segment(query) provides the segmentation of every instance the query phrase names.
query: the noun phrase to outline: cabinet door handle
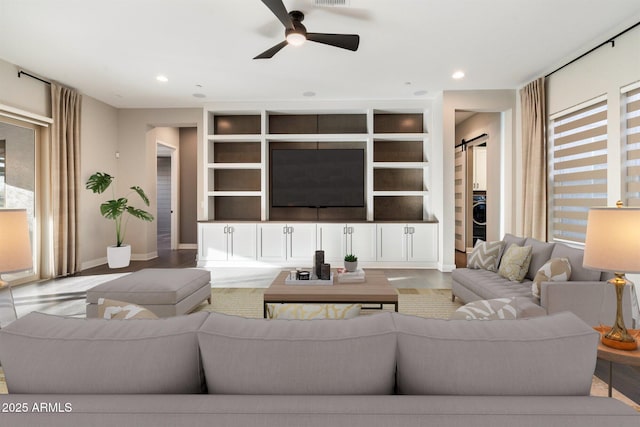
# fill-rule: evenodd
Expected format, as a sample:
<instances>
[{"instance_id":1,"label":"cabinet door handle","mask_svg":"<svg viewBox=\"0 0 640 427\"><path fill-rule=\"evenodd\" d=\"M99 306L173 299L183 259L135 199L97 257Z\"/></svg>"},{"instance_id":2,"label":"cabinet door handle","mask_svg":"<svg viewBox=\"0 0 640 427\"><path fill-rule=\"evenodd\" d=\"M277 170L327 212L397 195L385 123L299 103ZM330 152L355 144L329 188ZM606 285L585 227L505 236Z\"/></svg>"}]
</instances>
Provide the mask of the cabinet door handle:
<instances>
[{"instance_id":1,"label":"cabinet door handle","mask_svg":"<svg viewBox=\"0 0 640 427\"><path fill-rule=\"evenodd\" d=\"M228 229L228 233L232 234L234 232L234 228L231 226L229 226Z\"/></svg>"},{"instance_id":2,"label":"cabinet door handle","mask_svg":"<svg viewBox=\"0 0 640 427\"><path fill-rule=\"evenodd\" d=\"M404 229L404 234L408 234L408 227L405 226Z\"/></svg>"},{"instance_id":3,"label":"cabinet door handle","mask_svg":"<svg viewBox=\"0 0 640 427\"><path fill-rule=\"evenodd\" d=\"M343 234L345 234L346 236L347 232L347 227L345 227L347 226L343 227Z\"/></svg>"},{"instance_id":4,"label":"cabinet door handle","mask_svg":"<svg viewBox=\"0 0 640 427\"><path fill-rule=\"evenodd\" d=\"M352 228L354 227L348 227L348 232L349 234L353 234L354 229Z\"/></svg>"},{"instance_id":5,"label":"cabinet door handle","mask_svg":"<svg viewBox=\"0 0 640 427\"><path fill-rule=\"evenodd\" d=\"M283 229L283 234L287 234L288 231L286 226L284 226Z\"/></svg>"},{"instance_id":6,"label":"cabinet door handle","mask_svg":"<svg viewBox=\"0 0 640 427\"><path fill-rule=\"evenodd\" d=\"M294 230L294 228L292 227L288 227L288 232L289 234L293 234Z\"/></svg>"},{"instance_id":7,"label":"cabinet door handle","mask_svg":"<svg viewBox=\"0 0 640 427\"><path fill-rule=\"evenodd\" d=\"M228 226L225 226L223 230L223 233L226 234L228 233Z\"/></svg>"}]
</instances>

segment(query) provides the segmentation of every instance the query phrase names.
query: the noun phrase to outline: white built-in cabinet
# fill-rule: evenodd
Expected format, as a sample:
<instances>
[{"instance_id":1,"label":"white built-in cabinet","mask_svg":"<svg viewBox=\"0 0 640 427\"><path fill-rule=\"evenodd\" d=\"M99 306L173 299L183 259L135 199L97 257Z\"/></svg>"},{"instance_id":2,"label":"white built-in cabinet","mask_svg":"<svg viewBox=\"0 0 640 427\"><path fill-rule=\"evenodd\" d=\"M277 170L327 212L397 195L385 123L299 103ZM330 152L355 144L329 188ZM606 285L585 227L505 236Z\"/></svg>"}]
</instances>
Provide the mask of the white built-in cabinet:
<instances>
[{"instance_id":1,"label":"white built-in cabinet","mask_svg":"<svg viewBox=\"0 0 640 427\"><path fill-rule=\"evenodd\" d=\"M437 226L434 224L404 224L388 223L388 224L377 224L377 260L381 262L428 262L437 259Z\"/></svg>"},{"instance_id":2,"label":"white built-in cabinet","mask_svg":"<svg viewBox=\"0 0 640 427\"><path fill-rule=\"evenodd\" d=\"M309 263L313 258L316 248L316 228L315 224L298 223L291 224L275 223L261 223L257 225L258 251L258 260L268 262L305 262Z\"/></svg>"},{"instance_id":3,"label":"white built-in cabinet","mask_svg":"<svg viewBox=\"0 0 640 427\"><path fill-rule=\"evenodd\" d=\"M282 223L277 222L233 223L202 222L198 224L199 248L198 266L203 267L221 266L243 262L246 266L298 267L307 268L311 267L315 250L323 250L325 254L325 261L336 267L342 266L344 255L351 253L356 254L360 266L372 268L392 267L435 268L438 260L438 223L399 223L389 222L371 223L308 223L304 222Z\"/></svg>"},{"instance_id":4,"label":"white built-in cabinet","mask_svg":"<svg viewBox=\"0 0 640 427\"><path fill-rule=\"evenodd\" d=\"M472 187L473 191L486 191L487 187L487 150L486 146L477 146L473 148L473 183Z\"/></svg>"},{"instance_id":5,"label":"white built-in cabinet","mask_svg":"<svg viewBox=\"0 0 640 427\"><path fill-rule=\"evenodd\" d=\"M331 223L317 223L317 241L318 249L325 251L325 260L330 263L340 263L344 260L344 256L348 254L355 254L358 258L359 262L376 262L375 242L376 236L376 224L370 223L339 224Z\"/></svg>"},{"instance_id":6,"label":"white built-in cabinet","mask_svg":"<svg viewBox=\"0 0 640 427\"><path fill-rule=\"evenodd\" d=\"M211 223L204 227L198 227L198 237L199 259L211 261L234 261L238 262L243 261L250 261L256 259L256 223Z\"/></svg>"}]
</instances>

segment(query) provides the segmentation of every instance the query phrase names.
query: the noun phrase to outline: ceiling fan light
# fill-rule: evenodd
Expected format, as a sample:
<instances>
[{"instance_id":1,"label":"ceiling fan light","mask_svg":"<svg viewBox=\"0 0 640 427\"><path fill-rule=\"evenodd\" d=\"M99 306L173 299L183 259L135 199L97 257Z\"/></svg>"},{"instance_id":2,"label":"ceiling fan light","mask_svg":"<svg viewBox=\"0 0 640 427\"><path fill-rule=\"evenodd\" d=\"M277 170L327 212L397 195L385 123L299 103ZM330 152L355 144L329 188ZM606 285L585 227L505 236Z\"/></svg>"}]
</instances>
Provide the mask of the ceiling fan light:
<instances>
[{"instance_id":1,"label":"ceiling fan light","mask_svg":"<svg viewBox=\"0 0 640 427\"><path fill-rule=\"evenodd\" d=\"M303 34L296 32L291 32L286 35L286 40L290 45L295 46L299 46L303 44L306 40L306 38Z\"/></svg>"}]
</instances>

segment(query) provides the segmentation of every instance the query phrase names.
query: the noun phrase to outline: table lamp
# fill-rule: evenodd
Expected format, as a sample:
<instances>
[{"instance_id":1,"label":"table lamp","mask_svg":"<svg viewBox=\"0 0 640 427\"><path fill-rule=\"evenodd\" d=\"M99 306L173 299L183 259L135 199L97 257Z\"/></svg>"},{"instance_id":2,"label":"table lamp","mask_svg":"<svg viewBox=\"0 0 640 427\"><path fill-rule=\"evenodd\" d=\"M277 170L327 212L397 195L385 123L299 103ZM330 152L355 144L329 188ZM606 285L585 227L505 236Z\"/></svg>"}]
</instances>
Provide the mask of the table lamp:
<instances>
[{"instance_id":1,"label":"table lamp","mask_svg":"<svg viewBox=\"0 0 640 427\"><path fill-rule=\"evenodd\" d=\"M12 273L30 270L33 266L27 214L25 209L0 209L0 293L7 287L8 303L12 312L13 319L17 318L11 289L8 284L1 279L2 273ZM0 300L5 299L0 296Z\"/></svg>"},{"instance_id":2,"label":"table lamp","mask_svg":"<svg viewBox=\"0 0 640 427\"><path fill-rule=\"evenodd\" d=\"M638 346L634 337L629 334L625 326L622 311L622 299L624 287L627 281L624 273L640 273L640 208L634 208L622 207L622 202L618 201L616 207L590 208L588 216L583 265L587 268L604 271L613 272L615 277L607 282L614 285L616 290L617 306L615 323L610 331L603 336L602 343L607 346L622 350L634 350Z\"/></svg>"}]
</instances>

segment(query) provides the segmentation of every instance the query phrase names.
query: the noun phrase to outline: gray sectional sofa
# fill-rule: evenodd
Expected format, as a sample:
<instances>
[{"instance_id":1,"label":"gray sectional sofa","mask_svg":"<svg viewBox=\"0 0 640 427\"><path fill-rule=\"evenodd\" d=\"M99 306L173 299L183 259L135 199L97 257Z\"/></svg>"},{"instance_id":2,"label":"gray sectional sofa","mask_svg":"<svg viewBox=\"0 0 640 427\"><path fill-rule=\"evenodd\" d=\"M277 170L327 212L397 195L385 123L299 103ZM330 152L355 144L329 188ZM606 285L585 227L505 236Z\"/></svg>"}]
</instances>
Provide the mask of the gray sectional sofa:
<instances>
[{"instance_id":1,"label":"gray sectional sofa","mask_svg":"<svg viewBox=\"0 0 640 427\"><path fill-rule=\"evenodd\" d=\"M503 252L512 244L532 247L532 257L524 282L513 282L501 276L496 272L479 269L462 268L452 271L452 297L460 299L463 303L500 298L524 297L540 305L549 314L565 311L571 311L591 326L610 325L615 321L616 309L615 287L605 282L613 276L607 273L587 269L583 267L583 250L560 243L542 242L532 238L517 237L508 233L503 238L504 246ZM571 275L569 281L551 281L542 283L539 299L532 294L532 283L537 271L551 258L568 258L571 268ZM632 301L632 286L625 286L623 298L623 313L626 327L634 327Z\"/></svg>"},{"instance_id":2,"label":"gray sectional sofa","mask_svg":"<svg viewBox=\"0 0 640 427\"><path fill-rule=\"evenodd\" d=\"M530 319L476 322L422 318L387 312L348 320L276 320L252 319L205 312L162 319L118 320L63 318L33 312L0 331L0 357L10 394L0 396L0 424L10 426L179 426L307 426L406 427L417 426L535 426L582 427L610 425L621 427L640 425L640 414L615 399L589 396L599 334L570 312Z\"/></svg>"}]
</instances>

